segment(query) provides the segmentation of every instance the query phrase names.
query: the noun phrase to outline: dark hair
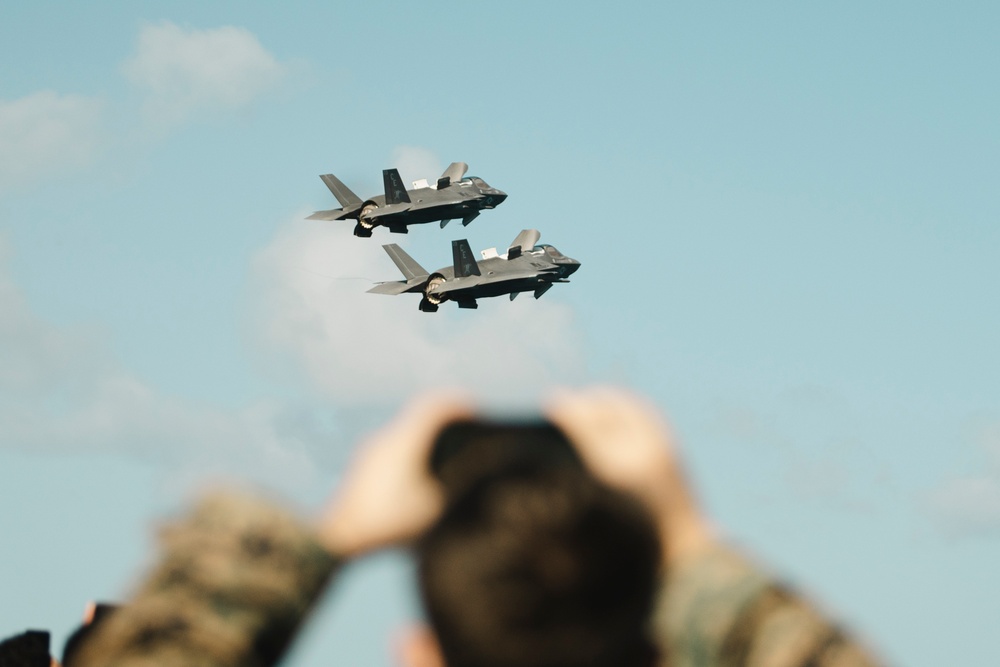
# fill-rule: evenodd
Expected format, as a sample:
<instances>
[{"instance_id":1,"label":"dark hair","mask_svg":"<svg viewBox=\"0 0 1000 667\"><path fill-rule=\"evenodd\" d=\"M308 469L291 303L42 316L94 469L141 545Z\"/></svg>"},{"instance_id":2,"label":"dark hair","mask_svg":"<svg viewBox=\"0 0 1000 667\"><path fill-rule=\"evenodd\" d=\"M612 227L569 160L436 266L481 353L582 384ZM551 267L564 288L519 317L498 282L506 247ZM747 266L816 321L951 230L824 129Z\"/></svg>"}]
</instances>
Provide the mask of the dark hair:
<instances>
[{"instance_id":1,"label":"dark hair","mask_svg":"<svg viewBox=\"0 0 1000 667\"><path fill-rule=\"evenodd\" d=\"M29 630L17 635L0 641L0 667L49 667L51 658L49 651L50 635L48 631L34 630Z\"/></svg>"},{"instance_id":2,"label":"dark hair","mask_svg":"<svg viewBox=\"0 0 1000 667\"><path fill-rule=\"evenodd\" d=\"M660 562L660 547L651 519L635 499L603 486L577 466L539 466L527 461L522 465L512 464L469 485L458 497L452 497L441 518L418 543L419 577L424 604L448 667L643 667L654 664L657 655L647 635Z\"/></svg>"}]
</instances>

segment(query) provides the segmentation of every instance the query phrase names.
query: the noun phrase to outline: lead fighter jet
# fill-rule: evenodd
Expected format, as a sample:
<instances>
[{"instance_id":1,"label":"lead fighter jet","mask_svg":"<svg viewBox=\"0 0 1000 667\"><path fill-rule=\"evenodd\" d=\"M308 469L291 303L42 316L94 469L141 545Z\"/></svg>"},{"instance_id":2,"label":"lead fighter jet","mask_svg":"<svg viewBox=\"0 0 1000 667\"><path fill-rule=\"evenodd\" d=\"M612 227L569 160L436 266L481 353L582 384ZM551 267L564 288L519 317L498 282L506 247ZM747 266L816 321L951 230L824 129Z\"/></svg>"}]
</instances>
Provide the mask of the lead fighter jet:
<instances>
[{"instance_id":1,"label":"lead fighter jet","mask_svg":"<svg viewBox=\"0 0 1000 667\"><path fill-rule=\"evenodd\" d=\"M360 198L331 173L320 176L343 208L315 212L306 219L315 220L332 220L353 219L357 221L354 231L356 237L371 237L374 226L387 226L391 232L408 233L407 225L441 221L442 228L452 219L460 218L463 225L467 225L480 214L481 210L494 208L506 199L506 193L491 187L479 177L463 177L469 167L464 162L453 162L432 187L425 179L414 182L412 191L405 188L397 169L383 170L384 194L374 196L366 200Z\"/></svg>"},{"instance_id":2,"label":"lead fighter jet","mask_svg":"<svg viewBox=\"0 0 1000 667\"><path fill-rule=\"evenodd\" d=\"M372 293L396 295L409 292L422 294L419 310L426 312L436 312L443 301L452 300L461 308L478 308L476 299L509 294L512 301L520 292L533 292L536 300L557 282L569 282L565 279L579 268L581 262L562 255L553 245L535 245L541 236L537 230L525 229L515 238L506 254L499 256L495 248L482 251L482 260L477 262L466 239L452 241L453 265L429 273L396 244L382 245L407 280L381 283L367 291Z\"/></svg>"}]
</instances>

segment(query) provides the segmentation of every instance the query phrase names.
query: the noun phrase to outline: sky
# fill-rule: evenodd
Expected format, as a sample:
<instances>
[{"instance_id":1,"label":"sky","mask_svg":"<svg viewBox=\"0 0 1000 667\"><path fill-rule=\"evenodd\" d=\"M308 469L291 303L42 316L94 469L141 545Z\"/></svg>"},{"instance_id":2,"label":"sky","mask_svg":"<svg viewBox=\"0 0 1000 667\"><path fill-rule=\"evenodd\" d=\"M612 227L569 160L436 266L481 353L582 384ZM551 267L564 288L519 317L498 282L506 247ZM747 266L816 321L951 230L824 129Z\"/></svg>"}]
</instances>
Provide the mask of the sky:
<instances>
[{"instance_id":1,"label":"sky","mask_svg":"<svg viewBox=\"0 0 1000 667\"><path fill-rule=\"evenodd\" d=\"M700 497L723 534L866 639L894 665L998 665L1000 650L991 635L1000 613L1000 311L994 305L1000 282L1000 95L996 5L984 2L784 3L414 3L106 2L82 4L39 2L4 7L0 24L0 502L0 637L31 627L51 629L58 649L90 599L121 599L149 561L157 520L182 510L198 490L225 478L264 489L308 515L329 495L359 439L422 388L460 385L494 411L528 410L553 387L615 382L647 395L669 415ZM505 246L527 227L583 266L539 299L483 299L478 310L417 311L417 297L365 294L373 282L400 278L379 245L396 241L427 268L450 264L449 241L467 237L474 250ZM351 566L325 597L286 664L391 664L400 629L419 618L407 556L391 552ZM510 197L472 222L355 239L349 223L306 221L311 212L337 205L317 175L332 172L363 197L381 192L380 170L396 166L406 181L434 178L456 160Z\"/></svg>"}]
</instances>

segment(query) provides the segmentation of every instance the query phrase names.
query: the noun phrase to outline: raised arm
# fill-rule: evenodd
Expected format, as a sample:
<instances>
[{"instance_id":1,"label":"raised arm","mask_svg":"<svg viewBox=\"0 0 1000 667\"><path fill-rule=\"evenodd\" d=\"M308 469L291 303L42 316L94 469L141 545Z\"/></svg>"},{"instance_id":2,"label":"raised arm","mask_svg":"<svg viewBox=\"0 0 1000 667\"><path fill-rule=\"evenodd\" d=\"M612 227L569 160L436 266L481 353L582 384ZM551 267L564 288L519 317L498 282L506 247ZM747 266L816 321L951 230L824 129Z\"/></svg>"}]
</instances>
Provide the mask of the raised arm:
<instances>
[{"instance_id":1,"label":"raised arm","mask_svg":"<svg viewBox=\"0 0 1000 667\"><path fill-rule=\"evenodd\" d=\"M432 441L444 424L469 412L463 404L450 396L434 395L414 401L394 420L363 444L334 496L316 522L305 522L270 502L246 494L216 493L204 499L193 511L166 525L160 532L158 558L130 600L87 641L73 667L142 667L182 665L265 667L277 663L340 562L380 548L402 544L420 534L439 514L442 503L437 485L429 478L426 461Z\"/></svg>"},{"instance_id":2,"label":"raised arm","mask_svg":"<svg viewBox=\"0 0 1000 667\"><path fill-rule=\"evenodd\" d=\"M700 508L681 467L674 439L658 411L633 394L614 388L596 388L557 395L547 406L547 415L571 439L592 473L609 485L634 493L649 507L659 528L663 548L665 577L653 626L666 663L673 667L864 667L878 663L802 597L791 592L720 540Z\"/></svg>"}]
</instances>

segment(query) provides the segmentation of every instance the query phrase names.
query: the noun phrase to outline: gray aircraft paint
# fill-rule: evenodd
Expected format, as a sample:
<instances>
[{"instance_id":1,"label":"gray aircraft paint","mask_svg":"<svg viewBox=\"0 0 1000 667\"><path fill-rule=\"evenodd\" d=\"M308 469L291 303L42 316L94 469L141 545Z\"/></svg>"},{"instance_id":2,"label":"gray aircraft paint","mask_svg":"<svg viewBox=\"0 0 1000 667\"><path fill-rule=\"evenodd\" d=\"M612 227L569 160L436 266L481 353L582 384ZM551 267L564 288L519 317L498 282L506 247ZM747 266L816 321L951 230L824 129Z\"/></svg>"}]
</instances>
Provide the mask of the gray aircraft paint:
<instances>
[{"instance_id":1,"label":"gray aircraft paint","mask_svg":"<svg viewBox=\"0 0 1000 667\"><path fill-rule=\"evenodd\" d=\"M370 237L375 226L383 226L396 233L407 233L409 225L439 221L442 228L452 219L461 219L463 225L468 225L479 215L481 210L494 208L506 199L507 194L490 186L478 177L463 177L469 166L462 162L453 162L444 172L434 185L406 190L397 169L383 170L384 193L362 200L332 173L319 176L343 208L315 212L306 219L315 220L356 220L354 235L361 237Z\"/></svg>"},{"instance_id":2,"label":"gray aircraft paint","mask_svg":"<svg viewBox=\"0 0 1000 667\"><path fill-rule=\"evenodd\" d=\"M515 239L505 255L499 255L494 248L482 252L483 259L476 261L466 239L452 241L453 265L429 273L395 243L382 246L407 280L379 283L368 291L372 293L395 295L406 293L420 293L422 297L419 307L424 312L435 312L443 301L455 301L461 308L477 308L477 299L508 294L512 301L520 292L532 292L537 299L555 283L568 282L567 278L579 268L581 262L563 255L553 245L535 245L541 236L537 230L523 230Z\"/></svg>"}]
</instances>

